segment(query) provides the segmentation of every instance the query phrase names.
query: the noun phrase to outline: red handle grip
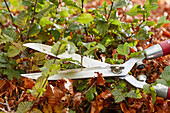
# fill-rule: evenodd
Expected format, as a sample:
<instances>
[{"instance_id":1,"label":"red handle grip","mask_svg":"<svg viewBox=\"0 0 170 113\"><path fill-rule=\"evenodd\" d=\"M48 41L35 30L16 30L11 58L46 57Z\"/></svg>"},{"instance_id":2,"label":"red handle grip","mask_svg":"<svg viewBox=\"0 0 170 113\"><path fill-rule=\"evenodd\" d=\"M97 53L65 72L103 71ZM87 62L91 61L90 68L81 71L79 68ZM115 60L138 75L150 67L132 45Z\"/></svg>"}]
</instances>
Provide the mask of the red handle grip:
<instances>
[{"instance_id":1,"label":"red handle grip","mask_svg":"<svg viewBox=\"0 0 170 113\"><path fill-rule=\"evenodd\" d=\"M170 87L168 87L167 98L168 99L170 99Z\"/></svg>"},{"instance_id":2,"label":"red handle grip","mask_svg":"<svg viewBox=\"0 0 170 113\"><path fill-rule=\"evenodd\" d=\"M163 55L167 55L170 54L170 39L165 41L159 43L159 44L161 47L163 51Z\"/></svg>"}]
</instances>

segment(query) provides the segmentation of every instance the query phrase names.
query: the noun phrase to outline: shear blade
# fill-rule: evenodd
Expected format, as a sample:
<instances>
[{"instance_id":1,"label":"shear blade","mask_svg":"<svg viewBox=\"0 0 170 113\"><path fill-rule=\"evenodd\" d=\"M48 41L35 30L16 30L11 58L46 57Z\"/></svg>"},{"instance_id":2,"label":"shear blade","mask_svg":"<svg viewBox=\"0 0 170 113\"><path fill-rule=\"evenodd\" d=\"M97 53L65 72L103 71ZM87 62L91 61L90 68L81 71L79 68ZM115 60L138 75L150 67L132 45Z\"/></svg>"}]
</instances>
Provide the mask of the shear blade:
<instances>
[{"instance_id":1,"label":"shear blade","mask_svg":"<svg viewBox=\"0 0 170 113\"><path fill-rule=\"evenodd\" d=\"M23 44L23 46L39 51L46 54L50 55L54 57L57 57L62 59L67 58L73 58L71 59L76 60L80 62L81 62L81 55L75 53L71 54L70 55L67 51L59 55L57 55L57 56L52 53L51 52L52 46L47 45L43 44L35 43L25 43L27 44ZM111 65L106 63L105 63L89 58L85 56L83 56L82 66L83 65L85 67L99 67L97 66L104 67Z\"/></svg>"}]
</instances>

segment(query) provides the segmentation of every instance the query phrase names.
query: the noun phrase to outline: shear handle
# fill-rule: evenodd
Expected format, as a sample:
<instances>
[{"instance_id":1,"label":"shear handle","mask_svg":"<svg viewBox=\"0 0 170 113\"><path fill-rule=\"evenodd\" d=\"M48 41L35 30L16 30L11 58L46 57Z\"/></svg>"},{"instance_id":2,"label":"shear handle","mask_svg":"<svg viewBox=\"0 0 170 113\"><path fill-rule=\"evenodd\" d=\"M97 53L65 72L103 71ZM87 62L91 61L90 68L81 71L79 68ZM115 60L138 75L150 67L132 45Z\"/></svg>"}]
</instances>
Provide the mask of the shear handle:
<instances>
[{"instance_id":1,"label":"shear handle","mask_svg":"<svg viewBox=\"0 0 170 113\"><path fill-rule=\"evenodd\" d=\"M168 87L158 83L155 87L154 85L153 87L155 90L157 94L157 96L165 98L170 99L170 87Z\"/></svg>"},{"instance_id":2,"label":"shear handle","mask_svg":"<svg viewBox=\"0 0 170 113\"><path fill-rule=\"evenodd\" d=\"M165 41L159 43L159 44L161 47L163 51L163 55L167 55L170 54L170 39Z\"/></svg>"},{"instance_id":3,"label":"shear handle","mask_svg":"<svg viewBox=\"0 0 170 113\"><path fill-rule=\"evenodd\" d=\"M144 50L146 59L158 58L159 57L170 54L170 39L162 42L160 42L160 43L150 47Z\"/></svg>"}]
</instances>

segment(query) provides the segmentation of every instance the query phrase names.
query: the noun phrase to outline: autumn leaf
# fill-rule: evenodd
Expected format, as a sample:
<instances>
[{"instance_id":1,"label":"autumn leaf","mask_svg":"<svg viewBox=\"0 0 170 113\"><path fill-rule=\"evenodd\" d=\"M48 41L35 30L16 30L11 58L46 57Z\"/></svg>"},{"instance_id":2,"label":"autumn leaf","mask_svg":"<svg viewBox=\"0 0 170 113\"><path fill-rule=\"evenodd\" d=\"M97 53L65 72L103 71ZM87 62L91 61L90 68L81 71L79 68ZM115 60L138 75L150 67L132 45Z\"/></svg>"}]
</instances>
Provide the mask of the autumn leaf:
<instances>
[{"instance_id":1,"label":"autumn leaf","mask_svg":"<svg viewBox=\"0 0 170 113\"><path fill-rule=\"evenodd\" d=\"M102 74L103 73L98 73L97 71L98 76L97 77L96 84L99 85L104 85L106 81L103 77Z\"/></svg>"},{"instance_id":2,"label":"autumn leaf","mask_svg":"<svg viewBox=\"0 0 170 113\"><path fill-rule=\"evenodd\" d=\"M81 104L82 100L81 98L82 94L78 92L74 95L73 100L73 107L74 109Z\"/></svg>"}]
</instances>

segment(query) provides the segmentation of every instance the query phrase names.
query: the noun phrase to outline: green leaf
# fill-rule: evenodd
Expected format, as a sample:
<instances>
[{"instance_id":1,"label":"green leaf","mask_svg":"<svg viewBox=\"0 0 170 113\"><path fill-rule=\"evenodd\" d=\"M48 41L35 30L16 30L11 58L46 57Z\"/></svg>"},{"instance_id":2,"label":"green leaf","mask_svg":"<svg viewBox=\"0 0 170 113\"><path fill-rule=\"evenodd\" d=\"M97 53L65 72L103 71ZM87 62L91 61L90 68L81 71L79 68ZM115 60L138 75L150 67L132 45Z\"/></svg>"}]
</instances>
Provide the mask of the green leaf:
<instances>
[{"instance_id":1,"label":"green leaf","mask_svg":"<svg viewBox=\"0 0 170 113\"><path fill-rule=\"evenodd\" d=\"M154 3L159 1L157 0L147 0L147 4L146 7L148 12L151 12L149 11L154 10L158 8L158 3Z\"/></svg>"},{"instance_id":2,"label":"green leaf","mask_svg":"<svg viewBox=\"0 0 170 113\"><path fill-rule=\"evenodd\" d=\"M25 10L24 10L20 11L20 12L15 21L16 21L16 25L17 24L19 28L26 28L27 26L28 21L28 17L29 17Z\"/></svg>"},{"instance_id":3,"label":"green leaf","mask_svg":"<svg viewBox=\"0 0 170 113\"><path fill-rule=\"evenodd\" d=\"M153 104L156 100L156 96L157 94L154 88L152 87L150 87L150 90L152 98L152 102Z\"/></svg>"},{"instance_id":4,"label":"green leaf","mask_svg":"<svg viewBox=\"0 0 170 113\"><path fill-rule=\"evenodd\" d=\"M60 38L60 32L57 30L51 30L51 34L55 39L55 41L58 41Z\"/></svg>"},{"instance_id":5,"label":"green leaf","mask_svg":"<svg viewBox=\"0 0 170 113\"><path fill-rule=\"evenodd\" d=\"M160 17L161 18L157 21L158 25L160 23L170 23L170 21L168 20L166 20L166 16L164 16Z\"/></svg>"},{"instance_id":6,"label":"green leaf","mask_svg":"<svg viewBox=\"0 0 170 113\"><path fill-rule=\"evenodd\" d=\"M44 6L40 12L39 10L39 13L35 15L35 17L40 19L41 18L45 15L49 13L48 12L54 8L54 5L52 4L48 4L50 5L44 5Z\"/></svg>"},{"instance_id":7,"label":"green leaf","mask_svg":"<svg viewBox=\"0 0 170 113\"><path fill-rule=\"evenodd\" d=\"M4 29L2 33L5 34L10 37L14 40L16 40L16 39L18 35L14 30L10 30L6 29L5 30Z\"/></svg>"},{"instance_id":8,"label":"green leaf","mask_svg":"<svg viewBox=\"0 0 170 113\"><path fill-rule=\"evenodd\" d=\"M58 42L53 45L51 51L52 53L56 55L64 53L66 51L67 45L69 43L63 42L65 43L62 43L58 41Z\"/></svg>"},{"instance_id":9,"label":"green leaf","mask_svg":"<svg viewBox=\"0 0 170 113\"><path fill-rule=\"evenodd\" d=\"M71 54L76 52L77 50L77 49L76 45L72 42L69 41L68 44L68 52Z\"/></svg>"},{"instance_id":10,"label":"green leaf","mask_svg":"<svg viewBox=\"0 0 170 113\"><path fill-rule=\"evenodd\" d=\"M166 66L164 69L164 70L160 76L162 78L169 78L170 76L170 66Z\"/></svg>"},{"instance_id":11,"label":"green leaf","mask_svg":"<svg viewBox=\"0 0 170 113\"><path fill-rule=\"evenodd\" d=\"M30 110L33 104L33 102L26 101L24 102L20 102L18 105L16 113L25 113L29 110Z\"/></svg>"},{"instance_id":12,"label":"green leaf","mask_svg":"<svg viewBox=\"0 0 170 113\"><path fill-rule=\"evenodd\" d=\"M9 47L9 48L7 52L7 56L10 57L12 57L17 56L20 52L20 50L14 46L12 45L10 46Z\"/></svg>"},{"instance_id":13,"label":"green leaf","mask_svg":"<svg viewBox=\"0 0 170 113\"><path fill-rule=\"evenodd\" d=\"M35 52L34 54L35 56L33 58L33 62L36 63L36 64L41 66L42 65L46 62L45 61L46 54L41 53L39 52Z\"/></svg>"},{"instance_id":14,"label":"green leaf","mask_svg":"<svg viewBox=\"0 0 170 113\"><path fill-rule=\"evenodd\" d=\"M135 90L131 90L131 91L127 93L127 97L139 99L139 98L143 98L142 97L140 93L139 89L136 89L136 92Z\"/></svg>"},{"instance_id":15,"label":"green leaf","mask_svg":"<svg viewBox=\"0 0 170 113\"><path fill-rule=\"evenodd\" d=\"M68 6L73 7L77 9L82 10L78 5L77 6L75 2L72 1L74 0L63 0L64 3Z\"/></svg>"},{"instance_id":16,"label":"green leaf","mask_svg":"<svg viewBox=\"0 0 170 113\"><path fill-rule=\"evenodd\" d=\"M102 20L98 20L96 23L96 28L100 33L103 37L105 33L107 29L108 31L109 25L106 21Z\"/></svg>"},{"instance_id":17,"label":"green leaf","mask_svg":"<svg viewBox=\"0 0 170 113\"><path fill-rule=\"evenodd\" d=\"M130 51L129 48L129 46L127 42L124 43L126 44L122 44L118 45L117 50L118 54L123 55L128 55Z\"/></svg>"},{"instance_id":18,"label":"green leaf","mask_svg":"<svg viewBox=\"0 0 170 113\"><path fill-rule=\"evenodd\" d=\"M98 43L96 46L92 47L83 53L85 55L87 55L92 51L96 49L102 49L104 52L106 49L102 44Z\"/></svg>"},{"instance_id":19,"label":"green leaf","mask_svg":"<svg viewBox=\"0 0 170 113\"><path fill-rule=\"evenodd\" d=\"M31 94L35 97L38 97L36 96L41 97L45 91L44 89L48 83L48 79L46 82L46 76L41 76L36 80L36 84L32 87L32 90L30 90Z\"/></svg>"},{"instance_id":20,"label":"green leaf","mask_svg":"<svg viewBox=\"0 0 170 113\"><path fill-rule=\"evenodd\" d=\"M86 97L89 103L90 102L94 99L94 97L93 88L92 88L86 93Z\"/></svg>"},{"instance_id":21,"label":"green leaf","mask_svg":"<svg viewBox=\"0 0 170 113\"><path fill-rule=\"evenodd\" d=\"M133 36L132 37L137 39L140 40L145 40L150 37L149 36L147 29L146 31L146 29L142 29Z\"/></svg>"},{"instance_id":22,"label":"green leaf","mask_svg":"<svg viewBox=\"0 0 170 113\"><path fill-rule=\"evenodd\" d=\"M39 25L43 26L48 25L53 25L53 24L50 20L49 21L47 17L42 17L39 23Z\"/></svg>"},{"instance_id":23,"label":"green leaf","mask_svg":"<svg viewBox=\"0 0 170 113\"><path fill-rule=\"evenodd\" d=\"M116 88L110 92L112 93L114 97L115 103L121 102L121 101L125 100L125 94L120 91L119 89Z\"/></svg>"},{"instance_id":24,"label":"green leaf","mask_svg":"<svg viewBox=\"0 0 170 113\"><path fill-rule=\"evenodd\" d=\"M80 16L78 16L76 20L81 23L84 24L86 24L93 21L93 18L91 14L87 13L85 13L81 14Z\"/></svg>"},{"instance_id":25,"label":"green leaf","mask_svg":"<svg viewBox=\"0 0 170 113\"><path fill-rule=\"evenodd\" d=\"M59 6L59 4L58 0L48 0L54 4L54 5Z\"/></svg>"},{"instance_id":26,"label":"green leaf","mask_svg":"<svg viewBox=\"0 0 170 113\"><path fill-rule=\"evenodd\" d=\"M69 113L76 113L76 111L74 111L70 109L69 108Z\"/></svg>"},{"instance_id":27,"label":"green leaf","mask_svg":"<svg viewBox=\"0 0 170 113\"><path fill-rule=\"evenodd\" d=\"M143 52L141 51L137 52L136 52L129 54L131 55L126 56L128 57L126 58L135 57L141 54Z\"/></svg>"},{"instance_id":28,"label":"green leaf","mask_svg":"<svg viewBox=\"0 0 170 113\"><path fill-rule=\"evenodd\" d=\"M127 6L130 2L127 0L115 0L115 2L113 6L115 8L121 8Z\"/></svg>"},{"instance_id":29,"label":"green leaf","mask_svg":"<svg viewBox=\"0 0 170 113\"><path fill-rule=\"evenodd\" d=\"M111 20L111 24L118 25L116 26L121 26L121 24L120 20Z\"/></svg>"},{"instance_id":30,"label":"green leaf","mask_svg":"<svg viewBox=\"0 0 170 113\"><path fill-rule=\"evenodd\" d=\"M30 36L31 36L35 35L39 33L41 29L41 26L35 23L34 23L30 30L29 35Z\"/></svg>"},{"instance_id":31,"label":"green leaf","mask_svg":"<svg viewBox=\"0 0 170 113\"><path fill-rule=\"evenodd\" d=\"M1 52L0 55L0 63L7 63L8 62L7 53L3 52Z\"/></svg>"},{"instance_id":32,"label":"green leaf","mask_svg":"<svg viewBox=\"0 0 170 113\"><path fill-rule=\"evenodd\" d=\"M60 66L57 59L56 60L52 59L53 60L48 60L44 65L44 66L39 69L43 72L43 73L45 76L47 76L45 75L51 76L55 74L58 74L56 73L60 70ZM54 63L54 61L55 61L55 62Z\"/></svg>"},{"instance_id":33,"label":"green leaf","mask_svg":"<svg viewBox=\"0 0 170 113\"><path fill-rule=\"evenodd\" d=\"M8 66L6 70L4 70L4 75L8 75L7 76L9 80L13 80L13 78L17 78L19 81L20 76L20 72L15 70L14 71L14 67L13 69L9 64L9 68Z\"/></svg>"},{"instance_id":34,"label":"green leaf","mask_svg":"<svg viewBox=\"0 0 170 113\"><path fill-rule=\"evenodd\" d=\"M168 20L166 20L166 16L162 16L157 22L157 25L155 27L156 29L161 27L166 23L170 23L170 21Z\"/></svg>"},{"instance_id":35,"label":"green leaf","mask_svg":"<svg viewBox=\"0 0 170 113\"><path fill-rule=\"evenodd\" d=\"M141 5L139 5L135 4L128 12L125 13L130 16L134 16L140 14L139 12L141 11Z\"/></svg>"},{"instance_id":36,"label":"green leaf","mask_svg":"<svg viewBox=\"0 0 170 113\"><path fill-rule=\"evenodd\" d=\"M153 21L148 21L144 22L147 24L144 25L149 26L154 26L155 24L155 22Z\"/></svg>"},{"instance_id":37,"label":"green leaf","mask_svg":"<svg viewBox=\"0 0 170 113\"><path fill-rule=\"evenodd\" d=\"M156 82L166 86L170 86L167 82L166 80L162 79L156 79Z\"/></svg>"},{"instance_id":38,"label":"green leaf","mask_svg":"<svg viewBox=\"0 0 170 113\"><path fill-rule=\"evenodd\" d=\"M132 41L128 43L129 45L129 47L133 47L137 45L139 43L135 40Z\"/></svg>"},{"instance_id":39,"label":"green leaf","mask_svg":"<svg viewBox=\"0 0 170 113\"><path fill-rule=\"evenodd\" d=\"M164 69L164 70L160 76L162 79L156 79L156 83L157 82L166 86L170 87L170 66L166 66Z\"/></svg>"},{"instance_id":40,"label":"green leaf","mask_svg":"<svg viewBox=\"0 0 170 113\"><path fill-rule=\"evenodd\" d=\"M143 86L143 92L148 93L150 93L150 86L151 85L147 84Z\"/></svg>"},{"instance_id":41,"label":"green leaf","mask_svg":"<svg viewBox=\"0 0 170 113\"><path fill-rule=\"evenodd\" d=\"M0 36L0 44L2 44L8 42L13 42L13 38L12 38L5 34L1 35Z\"/></svg>"}]
</instances>

